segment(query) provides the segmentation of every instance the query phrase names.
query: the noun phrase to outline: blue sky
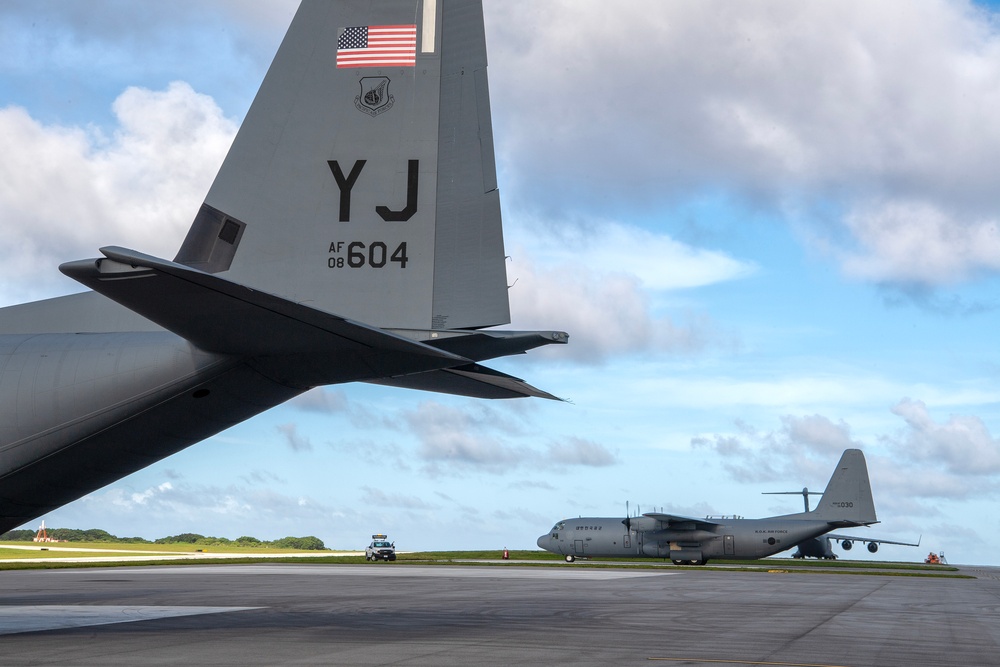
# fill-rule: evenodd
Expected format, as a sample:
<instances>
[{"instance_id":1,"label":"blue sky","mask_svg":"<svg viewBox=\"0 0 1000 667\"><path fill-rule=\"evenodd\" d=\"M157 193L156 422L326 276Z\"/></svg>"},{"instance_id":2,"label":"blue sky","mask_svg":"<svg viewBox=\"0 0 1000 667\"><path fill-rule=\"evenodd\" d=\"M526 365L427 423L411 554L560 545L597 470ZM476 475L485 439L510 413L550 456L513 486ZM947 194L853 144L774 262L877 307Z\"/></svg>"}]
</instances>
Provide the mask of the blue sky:
<instances>
[{"instance_id":1,"label":"blue sky","mask_svg":"<svg viewBox=\"0 0 1000 667\"><path fill-rule=\"evenodd\" d=\"M942 549L953 562L998 564L1000 521L994 510L1000 474L1000 354L997 350L1000 199L993 180L1000 160L1000 35L991 5L921 0L831 3L688 3L486 0L491 92L508 255L513 328L566 329L572 343L495 364L571 402L487 402L363 385L328 387L244 423L47 516L47 523L153 537L185 531L231 537L315 534L334 548L361 548L373 532L387 532L402 549L527 548L560 517L623 514L625 504L680 513L762 516L799 510L799 500L760 492L823 487L844 447L866 451L882 525L868 532L889 539L922 538L921 549L883 548L889 558L914 559ZM0 218L0 305L77 291L55 268L112 243L171 258L194 216L295 10L296 2L66 2L5 2L0 8ZM142 232L150 222L163 232L154 238Z\"/></svg>"}]
</instances>

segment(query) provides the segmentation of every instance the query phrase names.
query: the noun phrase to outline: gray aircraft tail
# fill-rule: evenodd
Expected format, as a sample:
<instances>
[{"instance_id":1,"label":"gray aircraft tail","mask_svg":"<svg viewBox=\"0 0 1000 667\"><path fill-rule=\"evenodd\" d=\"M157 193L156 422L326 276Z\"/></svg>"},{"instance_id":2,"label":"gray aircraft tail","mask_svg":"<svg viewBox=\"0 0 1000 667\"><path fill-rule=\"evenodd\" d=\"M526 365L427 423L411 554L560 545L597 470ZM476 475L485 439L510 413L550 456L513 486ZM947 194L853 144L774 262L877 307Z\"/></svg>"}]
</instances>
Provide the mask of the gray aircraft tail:
<instances>
[{"instance_id":1,"label":"gray aircraft tail","mask_svg":"<svg viewBox=\"0 0 1000 667\"><path fill-rule=\"evenodd\" d=\"M485 330L510 321L488 88L482 2L472 0L303 0L224 162L173 262L114 246L102 248L105 258L65 263L60 269L88 287L208 351L255 358L285 385L306 387L345 381L361 381L483 398L554 397L517 378L480 365L482 361L569 340L565 332ZM45 306L30 314L73 333L111 326L134 332L142 323L102 307L90 294Z\"/></svg>"},{"instance_id":2,"label":"gray aircraft tail","mask_svg":"<svg viewBox=\"0 0 1000 667\"><path fill-rule=\"evenodd\" d=\"M509 322L505 260L490 111L485 38L481 2L446 0L303 0L226 159L174 261L313 308L383 328L418 330L475 329Z\"/></svg>"},{"instance_id":3,"label":"gray aircraft tail","mask_svg":"<svg viewBox=\"0 0 1000 667\"><path fill-rule=\"evenodd\" d=\"M843 454L830 480L816 509L809 513L809 517L845 526L856 525L865 525L878 522L874 505L866 462L863 452L858 449L847 449Z\"/></svg>"}]
</instances>

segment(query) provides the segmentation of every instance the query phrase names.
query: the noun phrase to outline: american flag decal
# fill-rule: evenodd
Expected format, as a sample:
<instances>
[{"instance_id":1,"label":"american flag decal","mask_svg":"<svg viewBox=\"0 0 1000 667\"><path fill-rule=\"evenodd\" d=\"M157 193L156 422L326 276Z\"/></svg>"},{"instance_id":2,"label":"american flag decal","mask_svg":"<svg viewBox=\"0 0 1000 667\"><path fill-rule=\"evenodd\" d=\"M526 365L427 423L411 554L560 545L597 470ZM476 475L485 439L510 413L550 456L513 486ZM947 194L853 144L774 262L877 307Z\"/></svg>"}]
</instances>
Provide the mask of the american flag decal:
<instances>
[{"instance_id":1,"label":"american flag decal","mask_svg":"<svg viewBox=\"0 0 1000 667\"><path fill-rule=\"evenodd\" d=\"M337 68L415 66L416 38L416 24L406 25L366 26L345 28L338 41L337 60Z\"/></svg>"}]
</instances>

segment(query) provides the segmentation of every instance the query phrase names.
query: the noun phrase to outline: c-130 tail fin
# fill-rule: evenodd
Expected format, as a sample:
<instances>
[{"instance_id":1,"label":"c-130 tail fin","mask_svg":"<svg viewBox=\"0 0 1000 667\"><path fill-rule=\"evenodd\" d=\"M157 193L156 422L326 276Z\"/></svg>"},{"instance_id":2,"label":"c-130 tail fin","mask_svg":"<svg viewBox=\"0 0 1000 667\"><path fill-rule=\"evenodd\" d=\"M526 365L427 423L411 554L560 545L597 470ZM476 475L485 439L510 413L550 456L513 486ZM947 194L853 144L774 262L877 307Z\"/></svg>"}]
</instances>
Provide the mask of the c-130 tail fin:
<instances>
[{"instance_id":1,"label":"c-130 tail fin","mask_svg":"<svg viewBox=\"0 0 1000 667\"><path fill-rule=\"evenodd\" d=\"M384 328L420 330L476 329L510 321L486 67L485 37L481 3L446 0L304 0L298 11L195 222L174 261L318 309Z\"/></svg>"},{"instance_id":2,"label":"c-130 tail fin","mask_svg":"<svg viewBox=\"0 0 1000 667\"><path fill-rule=\"evenodd\" d=\"M845 526L870 524L878 522L874 505L866 461L863 452L858 449L847 449L843 454L830 480L816 509L810 513L811 518L822 519Z\"/></svg>"},{"instance_id":3,"label":"c-130 tail fin","mask_svg":"<svg viewBox=\"0 0 1000 667\"><path fill-rule=\"evenodd\" d=\"M461 0L303 0L228 155L173 263L123 248L107 247L102 260L67 263L62 270L87 286L204 349L223 354L266 358L284 384L303 387L353 380L483 398L555 397L478 362L568 340L565 332L485 330L510 321L486 68L485 34L481 2ZM361 345L369 352L350 355L339 345L311 342L262 351L261 342L276 340L268 311L302 315L281 332L300 330L303 322L325 322L322 331L346 334L346 346ZM225 294L228 306L208 312L204 324L188 321ZM291 363L277 351L298 348L298 361ZM157 287L130 278L157 276ZM213 274L214 281L197 277L191 271Z\"/></svg>"}]
</instances>

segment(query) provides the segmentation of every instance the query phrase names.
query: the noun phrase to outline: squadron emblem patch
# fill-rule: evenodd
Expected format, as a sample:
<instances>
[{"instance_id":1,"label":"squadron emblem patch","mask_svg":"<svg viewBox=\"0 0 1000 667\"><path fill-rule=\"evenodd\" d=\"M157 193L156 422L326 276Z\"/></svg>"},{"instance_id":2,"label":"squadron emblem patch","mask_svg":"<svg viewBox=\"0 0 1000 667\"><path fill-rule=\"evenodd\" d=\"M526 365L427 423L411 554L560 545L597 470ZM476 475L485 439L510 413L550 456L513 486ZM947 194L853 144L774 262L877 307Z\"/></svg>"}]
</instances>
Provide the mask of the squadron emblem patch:
<instances>
[{"instance_id":1,"label":"squadron emblem patch","mask_svg":"<svg viewBox=\"0 0 1000 667\"><path fill-rule=\"evenodd\" d=\"M391 80L383 75L376 77L364 77L360 79L361 93L355 99L355 105L358 110L373 117L381 114L391 109L394 103L394 97L387 91Z\"/></svg>"}]
</instances>

